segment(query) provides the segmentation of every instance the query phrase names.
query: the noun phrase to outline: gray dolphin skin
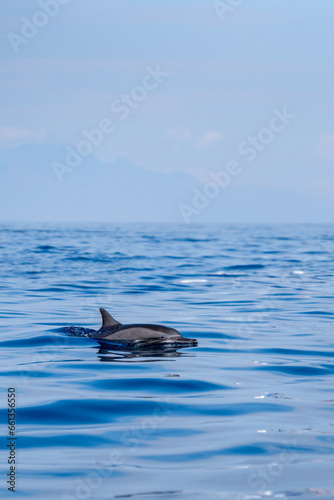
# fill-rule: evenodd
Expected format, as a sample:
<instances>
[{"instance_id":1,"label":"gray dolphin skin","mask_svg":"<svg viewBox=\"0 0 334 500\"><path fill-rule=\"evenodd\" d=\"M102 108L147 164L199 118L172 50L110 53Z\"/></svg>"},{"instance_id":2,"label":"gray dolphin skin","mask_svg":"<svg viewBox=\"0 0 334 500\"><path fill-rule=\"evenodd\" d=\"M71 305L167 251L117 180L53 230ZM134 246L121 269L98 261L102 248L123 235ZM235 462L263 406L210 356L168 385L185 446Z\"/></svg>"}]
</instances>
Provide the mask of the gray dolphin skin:
<instances>
[{"instance_id":1,"label":"gray dolphin skin","mask_svg":"<svg viewBox=\"0 0 334 500\"><path fill-rule=\"evenodd\" d=\"M118 342L125 341L129 342L138 341L153 341L156 343L173 343L191 346L197 346L197 340L185 338L175 329L159 325L141 324L137 324L123 325L117 321L104 309L100 307L100 311L102 316L102 327L90 336L93 338L110 342L114 341Z\"/></svg>"}]
</instances>

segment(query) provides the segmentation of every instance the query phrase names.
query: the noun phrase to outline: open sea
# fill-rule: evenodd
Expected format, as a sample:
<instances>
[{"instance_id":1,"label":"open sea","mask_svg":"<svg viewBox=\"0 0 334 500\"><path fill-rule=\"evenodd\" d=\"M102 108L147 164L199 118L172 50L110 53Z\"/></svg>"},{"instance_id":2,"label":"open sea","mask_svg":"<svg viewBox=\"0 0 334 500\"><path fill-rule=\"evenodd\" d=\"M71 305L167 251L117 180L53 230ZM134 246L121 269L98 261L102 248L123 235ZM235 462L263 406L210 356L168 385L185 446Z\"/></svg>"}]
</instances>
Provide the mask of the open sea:
<instances>
[{"instance_id":1,"label":"open sea","mask_svg":"<svg viewBox=\"0 0 334 500\"><path fill-rule=\"evenodd\" d=\"M0 290L0 343L1 407L0 474L1 498L58 500L90 499L173 500L334 499L334 225L250 225L98 224L94 225L34 224L2 224L0 234L1 273ZM98 329L101 324L99 307L104 307L121 323L157 323L178 329L184 337L198 338L198 347L164 350L112 350L85 336L86 329ZM14 437L9 436L7 390L15 391L16 413ZM15 494L8 490L9 455L15 440Z\"/></svg>"}]
</instances>

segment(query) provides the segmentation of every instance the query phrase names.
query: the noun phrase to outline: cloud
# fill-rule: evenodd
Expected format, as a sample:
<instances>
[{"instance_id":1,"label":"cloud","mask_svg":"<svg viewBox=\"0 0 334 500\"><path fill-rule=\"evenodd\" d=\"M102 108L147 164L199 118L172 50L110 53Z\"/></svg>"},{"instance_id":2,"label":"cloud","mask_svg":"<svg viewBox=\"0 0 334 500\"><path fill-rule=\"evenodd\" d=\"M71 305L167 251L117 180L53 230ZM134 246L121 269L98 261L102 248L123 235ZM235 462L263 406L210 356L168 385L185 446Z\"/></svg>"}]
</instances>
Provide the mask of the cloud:
<instances>
[{"instance_id":1,"label":"cloud","mask_svg":"<svg viewBox=\"0 0 334 500\"><path fill-rule=\"evenodd\" d=\"M0 128L0 140L7 142L15 142L19 141L19 142L28 140L31 141L36 141L40 142L43 141L46 135L46 130L44 129L38 130L34 130L26 128L20 128L13 126L5 126Z\"/></svg>"},{"instance_id":2,"label":"cloud","mask_svg":"<svg viewBox=\"0 0 334 500\"><path fill-rule=\"evenodd\" d=\"M204 135L200 137L197 143L197 147L200 149L206 149L210 147L217 142L223 141L224 137L220 132L214 131L209 131L204 134Z\"/></svg>"}]
</instances>

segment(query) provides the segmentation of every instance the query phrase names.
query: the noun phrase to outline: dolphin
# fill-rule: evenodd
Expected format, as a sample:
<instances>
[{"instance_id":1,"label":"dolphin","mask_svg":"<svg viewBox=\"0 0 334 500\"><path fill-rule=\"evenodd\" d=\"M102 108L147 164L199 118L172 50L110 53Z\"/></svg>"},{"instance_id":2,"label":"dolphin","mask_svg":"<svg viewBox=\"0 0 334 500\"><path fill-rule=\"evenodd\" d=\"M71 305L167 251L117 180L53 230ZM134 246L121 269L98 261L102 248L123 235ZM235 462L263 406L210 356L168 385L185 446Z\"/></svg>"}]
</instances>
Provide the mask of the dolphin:
<instances>
[{"instance_id":1,"label":"dolphin","mask_svg":"<svg viewBox=\"0 0 334 500\"><path fill-rule=\"evenodd\" d=\"M127 343L141 341L146 344L147 342L161 344L177 344L191 346L197 346L197 340L182 337L180 333L175 329L159 325L143 324L137 324L123 325L117 321L104 309L100 307L100 311L102 318L102 325L100 329L89 335L90 337L101 341L115 342L119 343L123 341Z\"/></svg>"}]
</instances>

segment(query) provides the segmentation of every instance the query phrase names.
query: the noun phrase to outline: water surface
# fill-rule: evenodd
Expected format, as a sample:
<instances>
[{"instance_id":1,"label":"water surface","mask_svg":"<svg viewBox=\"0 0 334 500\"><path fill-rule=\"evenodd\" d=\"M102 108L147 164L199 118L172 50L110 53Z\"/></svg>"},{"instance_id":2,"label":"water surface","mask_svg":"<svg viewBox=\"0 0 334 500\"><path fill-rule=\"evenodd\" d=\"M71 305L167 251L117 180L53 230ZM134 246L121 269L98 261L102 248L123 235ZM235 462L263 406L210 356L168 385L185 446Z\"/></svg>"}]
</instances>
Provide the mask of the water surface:
<instances>
[{"instance_id":1,"label":"water surface","mask_svg":"<svg viewBox=\"0 0 334 500\"><path fill-rule=\"evenodd\" d=\"M89 225L2 225L0 235L1 269L0 297L1 337L1 434L7 438L7 387L17 390L17 498L50 499L214 499L249 500L257 498L334 499L334 403L333 388L334 362L334 285L334 226L282 225ZM150 350L132 352L108 349L88 337L71 335L66 327L72 325L94 330L100 326L99 307L105 307L120 323L157 323L176 328L186 337L199 339L199 347L164 351ZM6 490L7 452L4 439L1 448L1 483L3 499L15 496Z\"/></svg>"}]
</instances>

